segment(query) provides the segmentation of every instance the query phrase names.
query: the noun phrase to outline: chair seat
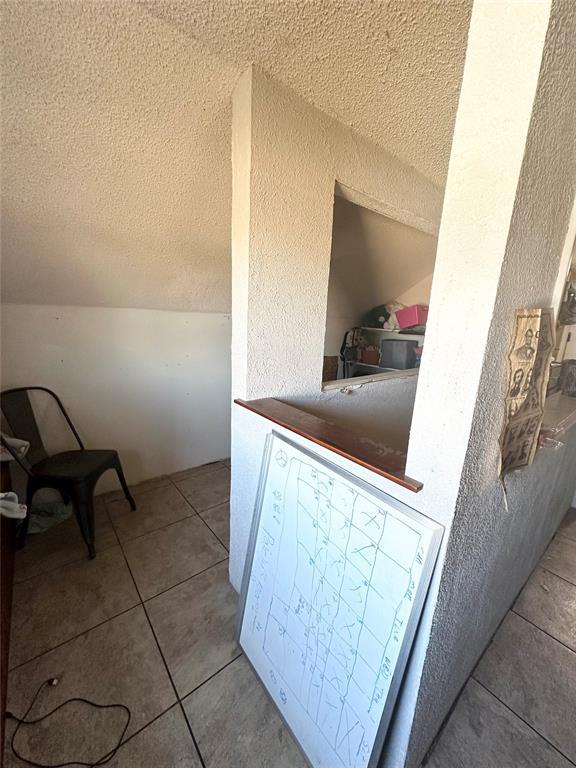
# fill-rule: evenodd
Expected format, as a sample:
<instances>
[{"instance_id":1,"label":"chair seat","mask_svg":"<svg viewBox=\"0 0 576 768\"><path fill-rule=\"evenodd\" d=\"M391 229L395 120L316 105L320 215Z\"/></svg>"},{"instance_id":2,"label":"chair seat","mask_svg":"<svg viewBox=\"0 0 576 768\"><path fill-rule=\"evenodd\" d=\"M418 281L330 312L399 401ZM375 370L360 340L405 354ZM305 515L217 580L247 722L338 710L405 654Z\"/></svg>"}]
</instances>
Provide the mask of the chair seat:
<instances>
[{"instance_id":1,"label":"chair seat","mask_svg":"<svg viewBox=\"0 0 576 768\"><path fill-rule=\"evenodd\" d=\"M59 480L68 480L73 481L89 477L102 472L104 468L112 465L117 459L117 452L113 450L71 450L52 455L33 465L32 470L33 474L44 479L52 478Z\"/></svg>"}]
</instances>

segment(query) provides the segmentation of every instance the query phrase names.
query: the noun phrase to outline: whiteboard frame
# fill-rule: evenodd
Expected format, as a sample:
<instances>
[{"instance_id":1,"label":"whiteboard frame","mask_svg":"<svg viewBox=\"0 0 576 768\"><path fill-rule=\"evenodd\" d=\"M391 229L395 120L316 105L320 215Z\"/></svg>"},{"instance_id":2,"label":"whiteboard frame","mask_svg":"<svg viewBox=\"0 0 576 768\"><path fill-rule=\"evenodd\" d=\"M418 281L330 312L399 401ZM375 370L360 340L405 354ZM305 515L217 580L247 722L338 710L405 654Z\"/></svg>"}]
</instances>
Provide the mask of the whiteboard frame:
<instances>
[{"instance_id":1,"label":"whiteboard frame","mask_svg":"<svg viewBox=\"0 0 576 768\"><path fill-rule=\"evenodd\" d=\"M273 440L277 438L341 477L347 482L380 499L392 508L430 530L430 547L422 566L421 578L414 596L412 611L408 620L384 707L368 763L366 768L377 768L382 756L382 752L406 668L408 659L416 634L417 626L420 620L440 548L445 527L348 471L276 431L272 430L267 436L262 459L261 469L242 580L236 628L236 641L278 714L290 733L310 768L314 768L294 731L276 704L265 683L241 644L241 635L255 550L270 462Z\"/></svg>"}]
</instances>

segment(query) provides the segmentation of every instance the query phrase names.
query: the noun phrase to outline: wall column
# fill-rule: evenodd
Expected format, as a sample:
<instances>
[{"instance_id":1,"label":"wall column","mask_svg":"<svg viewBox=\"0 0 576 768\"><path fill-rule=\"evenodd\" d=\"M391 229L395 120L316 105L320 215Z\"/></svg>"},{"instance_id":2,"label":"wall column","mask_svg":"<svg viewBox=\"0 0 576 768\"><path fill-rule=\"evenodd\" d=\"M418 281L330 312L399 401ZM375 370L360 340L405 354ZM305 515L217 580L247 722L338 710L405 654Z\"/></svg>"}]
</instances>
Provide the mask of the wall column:
<instances>
[{"instance_id":1,"label":"wall column","mask_svg":"<svg viewBox=\"0 0 576 768\"><path fill-rule=\"evenodd\" d=\"M499 435L502 428L506 362L516 308L551 306L570 221L576 186L576 69L571 42L576 34L576 9L570 2L497 2L475 0L448 176L422 372L417 392L408 467L409 474L422 478L419 468L429 467L429 476L424 478L429 514L448 514L443 570L437 577L437 601L424 661L417 661L427 641L423 626L412 662L388 756L390 766L417 766L486 645L545 548L570 503L576 482L576 429L567 435L565 446L557 453L540 449L532 466L499 480ZM417 704L413 720L411 714L416 690ZM424 625L431 620L433 598Z\"/></svg>"}]
</instances>

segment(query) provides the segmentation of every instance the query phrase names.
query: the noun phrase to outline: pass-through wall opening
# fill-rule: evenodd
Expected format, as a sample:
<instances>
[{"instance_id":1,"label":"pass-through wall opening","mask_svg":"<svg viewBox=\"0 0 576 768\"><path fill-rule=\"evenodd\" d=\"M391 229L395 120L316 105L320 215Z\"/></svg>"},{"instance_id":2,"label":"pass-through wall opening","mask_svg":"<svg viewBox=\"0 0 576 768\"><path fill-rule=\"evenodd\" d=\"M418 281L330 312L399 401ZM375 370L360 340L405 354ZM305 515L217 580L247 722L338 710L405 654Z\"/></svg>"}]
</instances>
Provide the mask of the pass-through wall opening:
<instances>
[{"instance_id":1,"label":"pass-through wall opening","mask_svg":"<svg viewBox=\"0 0 576 768\"><path fill-rule=\"evenodd\" d=\"M436 236L337 195L334 200L331 256L327 302L322 384L324 389L345 385L351 379L354 383L416 375L424 349L426 323L437 243Z\"/></svg>"}]
</instances>

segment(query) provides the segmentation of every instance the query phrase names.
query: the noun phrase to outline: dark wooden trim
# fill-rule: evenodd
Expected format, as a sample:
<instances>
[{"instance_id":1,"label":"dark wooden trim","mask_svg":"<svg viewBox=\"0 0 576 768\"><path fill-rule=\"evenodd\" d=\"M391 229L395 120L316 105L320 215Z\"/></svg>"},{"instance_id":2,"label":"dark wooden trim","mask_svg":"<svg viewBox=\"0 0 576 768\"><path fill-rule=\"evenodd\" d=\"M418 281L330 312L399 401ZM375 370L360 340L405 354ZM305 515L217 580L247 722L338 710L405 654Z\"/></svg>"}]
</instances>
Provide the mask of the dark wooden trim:
<instances>
[{"instance_id":1,"label":"dark wooden trim","mask_svg":"<svg viewBox=\"0 0 576 768\"><path fill-rule=\"evenodd\" d=\"M247 401L238 399L233 402L238 405L354 462L411 491L416 492L422 490L423 484L405 475L406 454L388 447L371 439L365 437L335 423L306 412L296 407L273 398L266 398Z\"/></svg>"}]
</instances>

